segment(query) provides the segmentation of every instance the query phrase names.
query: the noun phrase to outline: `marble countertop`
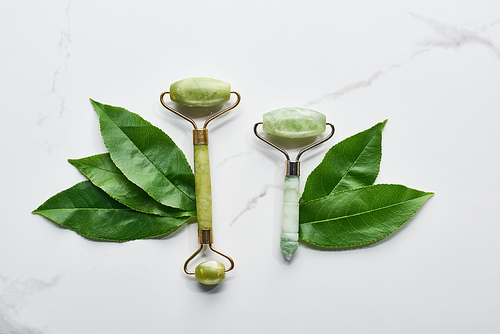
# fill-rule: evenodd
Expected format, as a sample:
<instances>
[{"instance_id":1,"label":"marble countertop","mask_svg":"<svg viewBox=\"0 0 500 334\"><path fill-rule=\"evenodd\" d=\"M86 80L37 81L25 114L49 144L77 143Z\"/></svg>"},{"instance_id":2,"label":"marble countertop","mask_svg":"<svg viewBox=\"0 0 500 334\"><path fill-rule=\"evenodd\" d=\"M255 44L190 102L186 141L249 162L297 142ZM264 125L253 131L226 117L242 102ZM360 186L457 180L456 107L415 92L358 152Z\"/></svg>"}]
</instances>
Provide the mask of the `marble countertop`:
<instances>
[{"instance_id":1,"label":"marble countertop","mask_svg":"<svg viewBox=\"0 0 500 334\"><path fill-rule=\"evenodd\" d=\"M158 333L496 333L500 331L499 209L499 172L500 2L490 1L346 1L149 1L5 1L0 5L2 132L0 255L0 334ZM169 134L193 163L190 125L165 112L158 97L173 81L196 76L214 77L230 83L243 96L239 107L211 125L210 144L215 245L233 256L236 266L224 282L208 290L183 273L182 262L197 248L196 224L186 225L164 238L117 243L92 241L30 212L51 196L85 179L67 160L105 152L96 117L88 98L134 111ZM397 183L436 193L394 236L367 248L345 251L323 251L302 244L290 263L283 258L278 242L283 183L283 156L257 140L251 128L268 111L286 106L305 107L324 112L337 129L333 140L302 156L303 181L333 144L388 118L383 134L383 158L377 183Z\"/></svg>"}]
</instances>

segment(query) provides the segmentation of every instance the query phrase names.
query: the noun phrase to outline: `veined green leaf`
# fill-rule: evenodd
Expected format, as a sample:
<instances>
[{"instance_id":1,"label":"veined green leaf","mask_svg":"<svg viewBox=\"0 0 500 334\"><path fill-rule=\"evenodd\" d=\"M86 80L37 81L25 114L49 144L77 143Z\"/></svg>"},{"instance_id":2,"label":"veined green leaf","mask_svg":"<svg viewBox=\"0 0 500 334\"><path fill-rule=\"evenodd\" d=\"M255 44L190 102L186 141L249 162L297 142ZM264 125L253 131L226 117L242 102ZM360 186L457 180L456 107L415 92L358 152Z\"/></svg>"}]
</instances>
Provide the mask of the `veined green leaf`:
<instances>
[{"instance_id":1,"label":"veined green leaf","mask_svg":"<svg viewBox=\"0 0 500 334\"><path fill-rule=\"evenodd\" d=\"M400 185L382 184L363 187L334 193L325 197L305 203L300 208L300 227L299 238L314 245L324 247L343 248L358 247L376 242L388 236L410 219L413 215L433 193L416 190Z\"/></svg>"},{"instance_id":2,"label":"veined green leaf","mask_svg":"<svg viewBox=\"0 0 500 334\"><path fill-rule=\"evenodd\" d=\"M104 142L114 163L127 178L141 188L158 202L164 205L181 209L187 211L195 211L195 203L194 176L185 156L167 134L138 115L123 108L106 105L90 100L99 117L101 132Z\"/></svg>"},{"instance_id":3,"label":"veined green leaf","mask_svg":"<svg viewBox=\"0 0 500 334\"><path fill-rule=\"evenodd\" d=\"M141 213L130 209L114 200L99 188L95 186L89 181L84 181L51 197L32 213L41 215L86 237L109 241L127 241L161 236L171 232L187 221L190 217L166 217Z\"/></svg>"},{"instance_id":4,"label":"veined green leaf","mask_svg":"<svg viewBox=\"0 0 500 334\"><path fill-rule=\"evenodd\" d=\"M126 178L120 170L115 165L111 159L109 153L105 153L79 159L69 159L68 161L74 166L95 185L100 188L115 200L139 212L164 216L172 216L176 217L185 216L196 216L196 211L186 212L179 209L162 205L149 196L146 192Z\"/></svg>"},{"instance_id":5,"label":"veined green leaf","mask_svg":"<svg viewBox=\"0 0 500 334\"><path fill-rule=\"evenodd\" d=\"M379 172L381 157L381 151L382 129L384 128L386 121L377 124L369 129L354 135L338 143L329 150L320 164L309 175L305 184L303 194L301 198L301 203L303 203L335 193L340 191L357 188L373 184Z\"/></svg>"}]
</instances>

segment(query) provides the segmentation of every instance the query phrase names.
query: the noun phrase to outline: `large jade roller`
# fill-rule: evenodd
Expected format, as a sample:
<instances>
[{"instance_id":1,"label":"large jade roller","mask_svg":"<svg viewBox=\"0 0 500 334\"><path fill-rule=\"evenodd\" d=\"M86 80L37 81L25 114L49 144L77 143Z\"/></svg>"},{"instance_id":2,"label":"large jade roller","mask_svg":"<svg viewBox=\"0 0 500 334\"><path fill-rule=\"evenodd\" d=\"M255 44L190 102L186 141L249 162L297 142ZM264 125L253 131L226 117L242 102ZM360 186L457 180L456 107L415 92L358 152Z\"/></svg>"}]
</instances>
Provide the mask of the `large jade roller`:
<instances>
[{"instance_id":1,"label":"large jade roller","mask_svg":"<svg viewBox=\"0 0 500 334\"><path fill-rule=\"evenodd\" d=\"M280 246L286 259L290 260L298 247L299 217L300 181L299 183L300 169L300 164L299 159L304 152L326 141L332 137L335 130L333 125L326 122L326 116L319 112L303 108L282 108L267 113L263 115L263 122L259 122L254 125L254 133L261 140L282 152L286 158L286 171L284 185L283 205L281 225ZM313 137L317 136L325 132L327 125L331 127L331 132L323 138L307 146L298 152L295 160L291 161L287 151L263 137L258 133L257 128L261 123L263 126L263 130L271 135L284 138L295 139Z\"/></svg>"},{"instance_id":2,"label":"large jade roller","mask_svg":"<svg viewBox=\"0 0 500 334\"><path fill-rule=\"evenodd\" d=\"M200 247L184 262L184 271L189 275L194 275L199 282L209 285L218 284L225 278L225 273L234 268L234 262L231 257L213 248L211 184L208 145L208 131L207 127L210 122L234 108L239 104L241 97L239 93L231 91L229 83L209 78L188 78L171 84L170 91L161 93L160 100L163 106L177 115L193 124L194 164L195 187L198 231L198 240ZM229 101L231 94L236 94L236 100L232 105L213 114L206 119L202 129L199 129L196 123L193 119L170 106L164 100L165 94L169 94L171 101L186 107L215 107ZM222 262L210 260L200 263L193 272L188 269L188 265L197 255L201 253L205 246L228 260L231 264L227 269Z\"/></svg>"}]
</instances>

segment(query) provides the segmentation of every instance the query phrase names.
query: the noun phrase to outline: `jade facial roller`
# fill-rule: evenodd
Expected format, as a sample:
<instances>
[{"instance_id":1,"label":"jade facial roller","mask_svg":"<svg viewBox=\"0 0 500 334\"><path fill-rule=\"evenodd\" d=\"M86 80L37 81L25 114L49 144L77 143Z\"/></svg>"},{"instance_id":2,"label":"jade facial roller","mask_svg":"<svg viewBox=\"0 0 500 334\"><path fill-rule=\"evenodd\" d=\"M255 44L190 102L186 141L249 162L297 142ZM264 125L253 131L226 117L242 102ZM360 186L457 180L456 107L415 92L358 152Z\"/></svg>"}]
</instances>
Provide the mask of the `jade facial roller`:
<instances>
[{"instance_id":1,"label":"jade facial roller","mask_svg":"<svg viewBox=\"0 0 500 334\"><path fill-rule=\"evenodd\" d=\"M198 240L200 247L184 262L184 271L189 275L194 275L200 283L211 285L220 283L225 277L225 273L234 268L234 262L231 257L213 248L212 217L212 205L210 172L208 148L208 131L207 127L210 122L234 108L239 104L241 97L239 93L231 91L229 84L219 80L208 78L188 78L171 84L170 91L161 93L160 100L163 106L177 115L188 121L193 125L194 163L195 188L198 230ZM222 104L230 99L230 94L236 94L236 101L230 106L217 112L206 119L202 129L199 129L196 123L193 119L170 106L164 100L165 94L169 94L171 101L186 107L214 107ZM193 272L188 269L188 265L197 255L201 253L205 246L228 260L230 264L229 268L225 268L224 264L218 261L206 261L199 264Z\"/></svg>"},{"instance_id":2,"label":"jade facial roller","mask_svg":"<svg viewBox=\"0 0 500 334\"><path fill-rule=\"evenodd\" d=\"M326 116L318 112L309 109L301 108L282 108L267 113L263 115L263 122L259 122L254 125L254 133L261 140L282 152L286 158L286 172L284 184L283 206L281 226L280 246L286 259L290 260L298 247L299 217L299 188L300 164L299 159L304 152L326 141L332 137L335 130L333 125L326 122ZM331 126L331 132L325 137L320 140L313 143L300 150L294 161L291 161L287 151L258 134L257 127L262 124L263 130L269 134L279 137L293 139L313 137L322 134L326 129L326 125Z\"/></svg>"}]
</instances>

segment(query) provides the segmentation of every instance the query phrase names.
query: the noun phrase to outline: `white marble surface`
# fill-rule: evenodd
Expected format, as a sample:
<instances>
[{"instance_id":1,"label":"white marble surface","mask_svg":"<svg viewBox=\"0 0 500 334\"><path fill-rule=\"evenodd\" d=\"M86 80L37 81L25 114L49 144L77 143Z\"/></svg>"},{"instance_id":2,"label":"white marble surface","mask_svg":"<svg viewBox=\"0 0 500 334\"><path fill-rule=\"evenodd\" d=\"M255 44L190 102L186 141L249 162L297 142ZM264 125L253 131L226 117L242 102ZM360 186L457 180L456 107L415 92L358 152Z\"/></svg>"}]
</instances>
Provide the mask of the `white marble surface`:
<instances>
[{"instance_id":1,"label":"white marble surface","mask_svg":"<svg viewBox=\"0 0 500 334\"><path fill-rule=\"evenodd\" d=\"M0 3L0 90L2 106L0 261L0 334L23 333L321 333L500 333L499 200L500 20L500 2L491 0L395 1L202 1L26 0ZM236 267L226 280L214 289L205 289L182 272L182 262L196 247L196 225L186 226L164 239L117 243L93 242L29 213L50 196L84 179L66 160L104 152L96 115L87 98L128 108L165 130L193 161L190 125L167 114L157 99L172 81L194 76L206 76L228 81L244 97L238 109L211 126L211 162L216 246L234 256ZM278 247L283 181L283 157L256 139L251 129L264 112L287 106L308 107L325 113L338 130L332 142L302 156L303 182L331 145L386 118L381 171L377 183L398 183L437 194L392 238L368 248L341 252L320 251L301 244L292 262L286 264Z\"/></svg>"}]
</instances>

